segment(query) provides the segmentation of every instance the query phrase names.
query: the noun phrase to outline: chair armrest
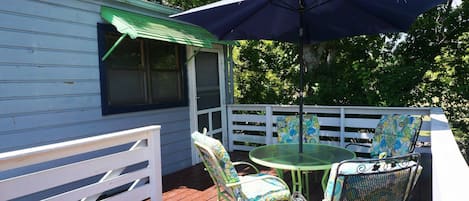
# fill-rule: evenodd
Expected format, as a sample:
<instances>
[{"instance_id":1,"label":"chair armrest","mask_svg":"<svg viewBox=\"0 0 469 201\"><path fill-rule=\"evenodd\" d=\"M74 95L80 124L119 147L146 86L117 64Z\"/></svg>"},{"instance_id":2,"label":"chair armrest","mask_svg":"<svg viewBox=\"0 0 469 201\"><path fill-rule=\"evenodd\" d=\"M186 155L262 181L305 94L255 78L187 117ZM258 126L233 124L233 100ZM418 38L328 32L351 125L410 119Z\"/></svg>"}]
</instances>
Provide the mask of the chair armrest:
<instances>
[{"instance_id":1,"label":"chair armrest","mask_svg":"<svg viewBox=\"0 0 469 201\"><path fill-rule=\"evenodd\" d=\"M254 182L254 181L268 179L268 178L277 180L279 181L287 187L289 186L281 179L275 176L269 175L263 175L261 176L248 178L238 182L226 184L227 187L231 187L240 185L245 183Z\"/></svg>"},{"instance_id":2,"label":"chair armrest","mask_svg":"<svg viewBox=\"0 0 469 201\"><path fill-rule=\"evenodd\" d=\"M345 148L346 148L351 145L355 146L359 146L364 147L371 148L371 145L360 144L356 143L350 143L346 145Z\"/></svg>"},{"instance_id":3,"label":"chair armrest","mask_svg":"<svg viewBox=\"0 0 469 201\"><path fill-rule=\"evenodd\" d=\"M251 167L257 172L255 173L259 173L258 167L257 169L253 164L243 161L239 161L231 163L234 165L232 166L242 165L246 165Z\"/></svg>"},{"instance_id":4,"label":"chair armrest","mask_svg":"<svg viewBox=\"0 0 469 201\"><path fill-rule=\"evenodd\" d=\"M350 143L345 146L346 149L349 149L349 146L357 146L362 147L371 148L371 145L362 144L354 143ZM366 153L354 151L357 157L371 158L371 157L370 153Z\"/></svg>"}]
</instances>

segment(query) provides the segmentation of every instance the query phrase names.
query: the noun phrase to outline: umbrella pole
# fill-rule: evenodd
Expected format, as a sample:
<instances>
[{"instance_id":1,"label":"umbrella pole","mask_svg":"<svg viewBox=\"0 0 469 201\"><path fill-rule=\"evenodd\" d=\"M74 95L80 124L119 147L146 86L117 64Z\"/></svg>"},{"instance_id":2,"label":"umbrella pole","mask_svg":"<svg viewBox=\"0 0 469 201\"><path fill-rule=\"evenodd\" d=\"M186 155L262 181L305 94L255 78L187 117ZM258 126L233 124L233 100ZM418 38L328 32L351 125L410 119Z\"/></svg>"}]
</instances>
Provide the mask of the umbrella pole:
<instances>
[{"instance_id":1,"label":"umbrella pole","mask_svg":"<svg viewBox=\"0 0 469 201\"><path fill-rule=\"evenodd\" d=\"M299 50L298 49L299 54L300 72L299 86L300 90L299 95L299 153L303 153L303 101L303 92L304 88L303 77L305 72L304 68L303 47L303 42L304 32L303 27L304 23L303 19L304 5L304 0L299 0L299 31L299 42L298 46Z\"/></svg>"}]
</instances>

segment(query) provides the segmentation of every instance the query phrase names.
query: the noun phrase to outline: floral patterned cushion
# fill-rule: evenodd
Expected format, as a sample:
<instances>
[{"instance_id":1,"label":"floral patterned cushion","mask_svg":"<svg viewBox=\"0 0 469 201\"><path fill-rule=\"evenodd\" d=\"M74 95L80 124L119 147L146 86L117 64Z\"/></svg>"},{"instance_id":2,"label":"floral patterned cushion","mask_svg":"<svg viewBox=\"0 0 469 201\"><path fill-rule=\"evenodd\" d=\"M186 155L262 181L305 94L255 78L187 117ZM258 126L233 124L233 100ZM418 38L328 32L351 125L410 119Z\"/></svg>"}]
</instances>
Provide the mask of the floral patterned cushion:
<instances>
[{"instance_id":1,"label":"floral patterned cushion","mask_svg":"<svg viewBox=\"0 0 469 201\"><path fill-rule=\"evenodd\" d=\"M278 143L299 143L298 137L299 129L299 116L278 116L277 119L277 123ZM309 143L319 143L319 137L320 127L317 115L304 115L303 130L304 141L302 142Z\"/></svg>"},{"instance_id":2,"label":"floral patterned cushion","mask_svg":"<svg viewBox=\"0 0 469 201\"><path fill-rule=\"evenodd\" d=\"M241 192L245 200L254 201L270 201L285 200L289 200L290 196L289 189L285 187L285 185L277 179L272 178L263 179L257 180L253 182L248 182L241 185ZM241 181L255 177L263 176L263 174L258 174L256 175L249 175L240 177Z\"/></svg>"},{"instance_id":3,"label":"floral patterned cushion","mask_svg":"<svg viewBox=\"0 0 469 201\"><path fill-rule=\"evenodd\" d=\"M217 140L208 136L196 132L192 134L192 139L197 142L202 144L210 148L213 152L218 161L218 165L222 168L224 175L218 175L217 171L212 172L215 174L217 178L215 179L222 179L226 181L222 183L232 183L239 182L240 180L236 171L230 159L229 155L226 151L222 144ZM213 160L204 160L210 163ZM213 164L212 167L215 167L216 164Z\"/></svg>"},{"instance_id":4,"label":"floral patterned cushion","mask_svg":"<svg viewBox=\"0 0 469 201\"><path fill-rule=\"evenodd\" d=\"M410 149L412 145L414 136L418 134L422 120L420 116L418 117L407 115L383 115L378 124L373 138L371 150L371 157L375 158L381 153L385 151L388 157L403 155L409 153Z\"/></svg>"},{"instance_id":5,"label":"floral patterned cushion","mask_svg":"<svg viewBox=\"0 0 469 201\"><path fill-rule=\"evenodd\" d=\"M330 175L324 195L324 201L336 201L340 200L341 196L348 197L352 197L359 200L399 200L403 194L405 198L407 198L411 189L415 186L416 182L422 171L422 166L415 166L414 160L394 167L388 166L381 166L378 170L374 169L376 163L343 163L338 171L340 175L356 175L358 171L363 174L360 176L349 177L344 184L345 176L341 176L337 177L337 170L339 163L332 164ZM412 185L408 182L409 171L395 171L404 166L414 166L409 170L413 173L417 169L416 177ZM382 167L388 167L386 172ZM375 173L380 172L382 173L375 174ZM373 190L369 191L371 187Z\"/></svg>"}]
</instances>

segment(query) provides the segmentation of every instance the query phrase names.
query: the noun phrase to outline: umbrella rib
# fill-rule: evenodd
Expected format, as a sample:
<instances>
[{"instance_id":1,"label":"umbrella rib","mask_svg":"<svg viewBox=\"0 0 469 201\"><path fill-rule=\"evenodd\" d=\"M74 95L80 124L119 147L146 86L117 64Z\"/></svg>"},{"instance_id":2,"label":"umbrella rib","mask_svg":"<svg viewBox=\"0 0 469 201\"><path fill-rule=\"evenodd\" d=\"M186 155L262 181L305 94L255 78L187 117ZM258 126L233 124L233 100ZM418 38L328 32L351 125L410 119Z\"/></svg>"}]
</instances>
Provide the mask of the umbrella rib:
<instances>
[{"instance_id":1,"label":"umbrella rib","mask_svg":"<svg viewBox=\"0 0 469 201\"><path fill-rule=\"evenodd\" d=\"M288 6L288 4L283 5L277 2L285 2L283 1L278 1L274 2L273 0L269 0L270 3L271 1L271 4L276 6L282 8L293 11L298 11L299 9L300 8L296 8ZM323 5L333 0L327 0L325 1L324 1L315 5L313 5L305 9L305 13L307 11Z\"/></svg>"},{"instance_id":2,"label":"umbrella rib","mask_svg":"<svg viewBox=\"0 0 469 201\"><path fill-rule=\"evenodd\" d=\"M305 9L305 13L306 12L313 9L321 6L325 4L330 2L331 1L333 0L327 0L325 1L324 1L315 5L313 5Z\"/></svg>"},{"instance_id":3,"label":"umbrella rib","mask_svg":"<svg viewBox=\"0 0 469 201\"><path fill-rule=\"evenodd\" d=\"M270 3L275 6L289 10L297 12L295 11L297 11L299 10L292 7L288 7L290 6L280 4L275 2L272 1L274 0L269 0Z\"/></svg>"}]
</instances>

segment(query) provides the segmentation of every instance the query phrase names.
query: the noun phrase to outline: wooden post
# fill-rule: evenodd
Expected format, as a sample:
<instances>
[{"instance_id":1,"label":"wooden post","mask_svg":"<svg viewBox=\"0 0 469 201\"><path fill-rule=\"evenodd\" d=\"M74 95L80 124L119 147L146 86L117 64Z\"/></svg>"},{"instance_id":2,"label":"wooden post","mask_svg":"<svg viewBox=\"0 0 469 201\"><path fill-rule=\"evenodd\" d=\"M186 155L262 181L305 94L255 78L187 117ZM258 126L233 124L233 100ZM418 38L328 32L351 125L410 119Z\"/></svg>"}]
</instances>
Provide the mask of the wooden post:
<instances>
[{"instance_id":1,"label":"wooden post","mask_svg":"<svg viewBox=\"0 0 469 201\"><path fill-rule=\"evenodd\" d=\"M340 107L340 146L343 147L345 146L345 135L344 137L345 133L345 111L344 107Z\"/></svg>"},{"instance_id":2,"label":"wooden post","mask_svg":"<svg viewBox=\"0 0 469 201\"><path fill-rule=\"evenodd\" d=\"M234 140L233 128L233 124L232 119L233 111L232 106L228 105L227 108L228 108L227 110L228 116L227 114L228 134L228 141L229 141L228 145L228 149L231 153L234 149L234 143L233 138Z\"/></svg>"},{"instance_id":3,"label":"wooden post","mask_svg":"<svg viewBox=\"0 0 469 201\"><path fill-rule=\"evenodd\" d=\"M265 115L266 119L265 123L266 131L266 136L265 143L268 144L272 144L273 142L273 136L272 132L273 128L272 129L273 125L272 118L273 118L272 111L272 107L270 106L266 106L265 111L266 112Z\"/></svg>"},{"instance_id":4,"label":"wooden post","mask_svg":"<svg viewBox=\"0 0 469 201\"><path fill-rule=\"evenodd\" d=\"M158 126L158 129L156 129L149 131L148 144L148 146L153 154L149 161L149 166L150 170L152 170L149 177L150 181L150 184L153 183L151 190L151 200L159 201L162 200L162 185L161 162L161 157L160 134L160 130Z\"/></svg>"}]
</instances>

